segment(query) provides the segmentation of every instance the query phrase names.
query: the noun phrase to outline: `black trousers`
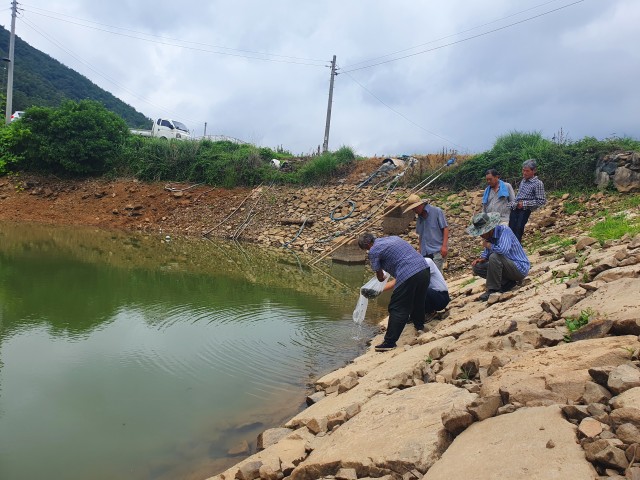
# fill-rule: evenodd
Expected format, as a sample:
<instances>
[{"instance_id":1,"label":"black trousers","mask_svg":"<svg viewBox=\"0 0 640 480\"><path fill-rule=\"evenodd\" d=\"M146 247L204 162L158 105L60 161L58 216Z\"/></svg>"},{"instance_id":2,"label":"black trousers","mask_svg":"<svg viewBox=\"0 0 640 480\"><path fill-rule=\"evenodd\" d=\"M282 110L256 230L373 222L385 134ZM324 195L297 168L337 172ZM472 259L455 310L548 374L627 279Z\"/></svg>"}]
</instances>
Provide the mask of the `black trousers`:
<instances>
[{"instance_id":1,"label":"black trousers","mask_svg":"<svg viewBox=\"0 0 640 480\"><path fill-rule=\"evenodd\" d=\"M509 223L509 227L513 232L521 244L522 242L521 240L523 235L525 227L531 213L531 210L527 209L512 209L510 213Z\"/></svg>"},{"instance_id":2,"label":"black trousers","mask_svg":"<svg viewBox=\"0 0 640 480\"><path fill-rule=\"evenodd\" d=\"M424 327L425 313L425 301L426 293L430 280L430 270L427 268L415 274L395 288L391 297L388 309L389 313L389 318L387 330L384 340L385 344L395 345L401 334L406 323L412 322L416 328L420 329Z\"/></svg>"},{"instance_id":3,"label":"black trousers","mask_svg":"<svg viewBox=\"0 0 640 480\"><path fill-rule=\"evenodd\" d=\"M427 290L425 304L425 313L428 314L433 313L437 311L443 310L448 305L450 301L450 297L448 291L440 291L429 288Z\"/></svg>"}]
</instances>

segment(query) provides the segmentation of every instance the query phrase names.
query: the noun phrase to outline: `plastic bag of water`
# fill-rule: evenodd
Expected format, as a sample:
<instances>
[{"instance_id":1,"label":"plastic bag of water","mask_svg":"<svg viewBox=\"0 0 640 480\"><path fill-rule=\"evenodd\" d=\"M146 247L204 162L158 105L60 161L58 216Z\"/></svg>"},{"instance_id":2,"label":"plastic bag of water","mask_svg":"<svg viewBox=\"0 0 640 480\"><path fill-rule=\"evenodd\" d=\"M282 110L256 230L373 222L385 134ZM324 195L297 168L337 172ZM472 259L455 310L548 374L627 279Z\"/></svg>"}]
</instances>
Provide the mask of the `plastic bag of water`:
<instances>
[{"instance_id":1,"label":"plastic bag of water","mask_svg":"<svg viewBox=\"0 0 640 480\"><path fill-rule=\"evenodd\" d=\"M389 274L383 271L384 275L384 279L381 283L375 276L369 280L366 284L361 287L360 291L361 295L362 295L369 299L372 299L380 295L386 285L389 278Z\"/></svg>"},{"instance_id":2,"label":"plastic bag of water","mask_svg":"<svg viewBox=\"0 0 640 480\"><path fill-rule=\"evenodd\" d=\"M353 319L356 324L361 324L364 320L368 304L368 300L377 297L383 290L386 285L389 278L389 274L383 271L384 275L384 279L381 283L375 276L369 280L366 284L361 287L360 292L361 292L357 303L353 313Z\"/></svg>"}]
</instances>

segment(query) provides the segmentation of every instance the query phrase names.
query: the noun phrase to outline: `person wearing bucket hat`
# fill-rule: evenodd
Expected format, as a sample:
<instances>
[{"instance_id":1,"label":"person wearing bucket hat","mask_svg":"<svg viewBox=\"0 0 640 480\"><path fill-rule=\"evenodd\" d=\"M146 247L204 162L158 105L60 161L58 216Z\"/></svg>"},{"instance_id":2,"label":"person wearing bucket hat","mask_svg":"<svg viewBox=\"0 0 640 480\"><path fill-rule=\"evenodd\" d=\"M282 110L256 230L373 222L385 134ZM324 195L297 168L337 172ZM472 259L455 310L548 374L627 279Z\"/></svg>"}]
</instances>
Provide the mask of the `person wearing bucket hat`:
<instances>
[{"instance_id":1,"label":"person wearing bucket hat","mask_svg":"<svg viewBox=\"0 0 640 480\"><path fill-rule=\"evenodd\" d=\"M447 221L443 211L439 208L428 204L427 200L419 197L418 195L411 194L404 203L403 213L413 210L417 214L416 229L419 239L419 250L422 256L427 258L431 258L442 273L443 270L443 264L448 252L448 245L449 229Z\"/></svg>"},{"instance_id":2,"label":"person wearing bucket hat","mask_svg":"<svg viewBox=\"0 0 640 480\"><path fill-rule=\"evenodd\" d=\"M481 237L484 249L479 258L473 260L472 267L474 274L486 279L487 290L477 300L486 301L492 293L508 291L527 276L530 268L530 262L519 241L511 229L507 226L501 225L501 217L498 212L480 213L473 216L471 223L466 230L469 235Z\"/></svg>"}]
</instances>

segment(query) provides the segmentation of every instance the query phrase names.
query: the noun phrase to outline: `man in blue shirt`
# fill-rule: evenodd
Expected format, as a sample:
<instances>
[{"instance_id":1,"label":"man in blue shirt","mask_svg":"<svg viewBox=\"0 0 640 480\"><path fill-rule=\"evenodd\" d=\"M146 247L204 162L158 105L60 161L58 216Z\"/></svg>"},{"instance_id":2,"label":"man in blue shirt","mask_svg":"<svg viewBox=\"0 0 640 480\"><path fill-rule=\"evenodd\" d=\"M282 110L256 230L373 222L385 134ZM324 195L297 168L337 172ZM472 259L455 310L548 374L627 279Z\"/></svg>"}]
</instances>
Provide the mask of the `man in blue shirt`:
<instances>
[{"instance_id":1,"label":"man in blue shirt","mask_svg":"<svg viewBox=\"0 0 640 480\"><path fill-rule=\"evenodd\" d=\"M493 292L506 292L515 286L516 282L522 281L528 273L530 268L530 263L520 243L510 228L500 224L500 213L494 212L490 213L482 213L474 215L471 225L466 229L471 236L481 236L484 249L480 256L472 262L473 273L486 279L487 291L477 299L485 302Z\"/></svg>"},{"instance_id":2,"label":"man in blue shirt","mask_svg":"<svg viewBox=\"0 0 640 480\"><path fill-rule=\"evenodd\" d=\"M426 200L419 197L418 195L412 194L407 199L403 213L413 210L417 214L416 231L419 237L420 251L422 257L431 258L442 273L443 271L443 264L448 252L448 245L449 229L447 221L443 211L439 208L428 204Z\"/></svg>"},{"instance_id":3,"label":"man in blue shirt","mask_svg":"<svg viewBox=\"0 0 640 480\"><path fill-rule=\"evenodd\" d=\"M536 176L537 167L537 163L535 159L529 159L524 162L522 168L523 178L519 186L517 195L513 201L508 204L511 209L509 220L509 226L515 235L519 242L521 242L525 226L532 211L545 205L546 199L543 182Z\"/></svg>"},{"instance_id":4,"label":"man in blue shirt","mask_svg":"<svg viewBox=\"0 0 640 480\"><path fill-rule=\"evenodd\" d=\"M412 322L417 330L423 330L425 319L425 298L427 289L430 282L430 271L422 256L406 241L396 236L385 237L377 239L370 233L365 233L359 237L358 244L360 248L369 252L369 259L371 267L380 282L384 281L384 270L396 279L395 287L388 306L389 316L387 329L383 343L375 347L375 351L386 351L394 348L406 324Z\"/></svg>"}]
</instances>

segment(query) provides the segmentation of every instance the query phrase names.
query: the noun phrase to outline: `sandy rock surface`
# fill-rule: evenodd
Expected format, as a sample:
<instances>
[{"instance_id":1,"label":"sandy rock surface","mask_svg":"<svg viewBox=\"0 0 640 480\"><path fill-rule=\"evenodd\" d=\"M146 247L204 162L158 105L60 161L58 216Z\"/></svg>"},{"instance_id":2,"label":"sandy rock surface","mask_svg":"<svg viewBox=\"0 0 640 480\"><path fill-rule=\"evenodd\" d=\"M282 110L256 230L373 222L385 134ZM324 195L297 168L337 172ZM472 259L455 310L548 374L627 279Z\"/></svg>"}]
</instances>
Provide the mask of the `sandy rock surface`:
<instances>
[{"instance_id":1,"label":"sandy rock surface","mask_svg":"<svg viewBox=\"0 0 640 480\"><path fill-rule=\"evenodd\" d=\"M270 448L275 453L277 444L246 460L254 462L255 478L287 477L306 479L347 477L408 479L489 478L584 479L632 476L640 455L640 341L635 329L640 322L640 279L628 274L609 281L595 278L605 272L617 270L619 263L635 257L637 238L632 237L600 247L586 246L580 265L551 254L533 256L534 266L528 280L508 297L492 305L475 301L484 284L466 277L451 282L452 303L442 317L428 325L427 333L418 332L410 325L405 328L395 350L378 354L372 349L349 364L316 380L315 390L325 395L284 425L295 432L307 432L303 454L298 440L296 455L289 454L285 463L265 455ZM287 467L275 471L275 477L260 473L256 460L272 469L279 462ZM218 478L248 478L236 465ZM570 332L566 321L584 317L587 324ZM382 340L382 334L372 340L372 346Z\"/></svg>"},{"instance_id":2,"label":"sandy rock surface","mask_svg":"<svg viewBox=\"0 0 640 480\"><path fill-rule=\"evenodd\" d=\"M456 439L445 453L424 476L422 480L447 480L455 478L465 478L477 480L510 479L524 478L529 479L584 480L596 478L595 468L587 461L580 445L575 442L576 433L573 425L565 420L558 405L548 407L523 408L509 415L503 415L472 425Z\"/></svg>"}]
</instances>

